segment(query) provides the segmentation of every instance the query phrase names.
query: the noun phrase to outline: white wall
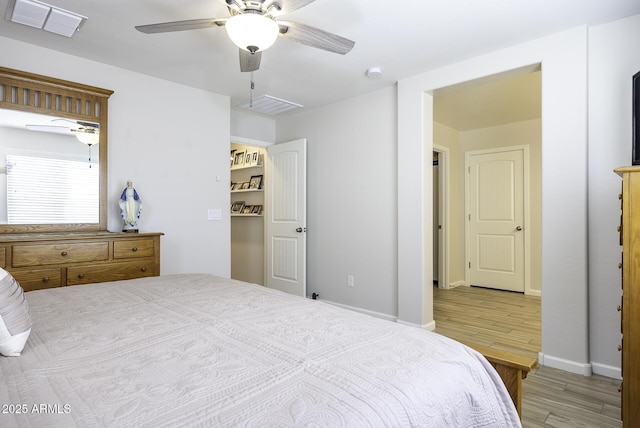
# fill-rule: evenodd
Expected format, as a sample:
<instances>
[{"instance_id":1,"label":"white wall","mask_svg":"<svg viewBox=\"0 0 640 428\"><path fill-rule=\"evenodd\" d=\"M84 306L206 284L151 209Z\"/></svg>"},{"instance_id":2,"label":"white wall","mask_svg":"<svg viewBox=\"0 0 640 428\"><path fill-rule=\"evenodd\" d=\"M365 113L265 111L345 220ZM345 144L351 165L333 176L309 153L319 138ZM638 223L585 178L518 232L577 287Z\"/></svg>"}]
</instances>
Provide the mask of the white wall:
<instances>
[{"instance_id":1,"label":"white wall","mask_svg":"<svg viewBox=\"0 0 640 428\"><path fill-rule=\"evenodd\" d=\"M273 143L276 139L276 124L275 119L235 109L231 110L231 135L235 137L241 137L248 140L255 140L266 143Z\"/></svg>"},{"instance_id":2,"label":"white wall","mask_svg":"<svg viewBox=\"0 0 640 428\"><path fill-rule=\"evenodd\" d=\"M308 142L307 293L319 293L321 299L393 317L397 314L396 189L396 92L394 87L382 90L313 110L297 112L277 119L277 142L284 142L306 137ZM348 274L355 276L355 285L352 289L346 286Z\"/></svg>"},{"instance_id":3,"label":"white wall","mask_svg":"<svg viewBox=\"0 0 640 428\"><path fill-rule=\"evenodd\" d=\"M631 164L632 129L632 95L631 77L640 70L640 50L637 45L640 38L640 14L626 19L591 28L589 32L589 242L589 275L590 351L595 371L612 376L620 376L620 353L616 350L620 341L619 314L615 309L620 302L620 270L616 267L620 260L620 250L616 229L620 221L620 204L617 197L621 190L621 179L612 172L614 168Z\"/></svg>"},{"instance_id":4,"label":"white wall","mask_svg":"<svg viewBox=\"0 0 640 428\"><path fill-rule=\"evenodd\" d=\"M542 63L542 158L543 167L542 186L543 201L542 214L542 352L540 356L543 364L589 375L587 299L587 28L577 28L428 72L399 82L398 117L398 153L431 152L430 123L422 120L431 107L430 91L466 81ZM424 213L430 211L431 187L426 170L429 163L413 162L405 169L398 172L398 203L406 213L400 220L400 228L399 255L422 250L431 259L429 245L424 245L423 235L428 241L431 229L430 218L424 218ZM430 316L429 312L420 308L421 303L427 308L433 302L429 297L430 287L423 287L425 277L430 278L430 266L421 270L409 265L399 265L399 294L414 295L414 300L406 299L406 314ZM425 184L416 189L410 187L417 177L423 178ZM430 319L410 318L408 322L428 324Z\"/></svg>"},{"instance_id":5,"label":"white wall","mask_svg":"<svg viewBox=\"0 0 640 428\"><path fill-rule=\"evenodd\" d=\"M142 213L139 225L142 231L164 232L161 242L161 274L181 272L208 272L228 277L230 273L229 226L229 162L230 110L228 97L180 85L5 38L0 37L0 44L3 48L3 66L51 76L113 90L109 103L109 131L108 228L117 232L122 226L117 205L118 198L128 179L132 180L143 201ZM220 208L223 214L223 221L207 221L207 208Z\"/></svg>"}]
</instances>

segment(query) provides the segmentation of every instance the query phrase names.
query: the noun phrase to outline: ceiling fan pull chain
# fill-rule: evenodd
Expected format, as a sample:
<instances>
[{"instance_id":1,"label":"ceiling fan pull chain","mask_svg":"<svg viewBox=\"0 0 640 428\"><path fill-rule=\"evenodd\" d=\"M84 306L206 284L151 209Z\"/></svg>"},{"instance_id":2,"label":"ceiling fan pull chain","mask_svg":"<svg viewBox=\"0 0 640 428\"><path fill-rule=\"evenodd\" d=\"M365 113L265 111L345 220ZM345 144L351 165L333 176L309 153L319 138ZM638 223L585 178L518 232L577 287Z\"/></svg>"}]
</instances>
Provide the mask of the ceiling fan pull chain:
<instances>
[{"instance_id":1,"label":"ceiling fan pull chain","mask_svg":"<svg viewBox=\"0 0 640 428\"><path fill-rule=\"evenodd\" d=\"M255 87L255 84L253 79L254 75L254 73L252 70L250 75L251 77L250 92L250 96L249 107L252 108L253 106L253 91Z\"/></svg>"}]
</instances>

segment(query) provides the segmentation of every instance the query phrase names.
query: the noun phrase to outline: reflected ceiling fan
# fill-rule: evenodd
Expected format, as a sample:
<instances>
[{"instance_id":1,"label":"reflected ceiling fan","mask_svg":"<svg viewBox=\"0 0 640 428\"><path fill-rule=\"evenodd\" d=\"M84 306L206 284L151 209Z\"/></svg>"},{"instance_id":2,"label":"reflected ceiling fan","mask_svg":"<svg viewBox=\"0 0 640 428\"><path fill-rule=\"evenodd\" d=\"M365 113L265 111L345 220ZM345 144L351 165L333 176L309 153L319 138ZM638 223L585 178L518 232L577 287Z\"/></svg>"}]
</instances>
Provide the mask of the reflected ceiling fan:
<instances>
[{"instance_id":1,"label":"reflected ceiling fan","mask_svg":"<svg viewBox=\"0 0 640 428\"><path fill-rule=\"evenodd\" d=\"M100 140L99 124L97 123L61 118L53 119L50 122L68 122L72 124L67 126L61 125L37 124L26 124L25 126L28 130L53 133L65 135L72 135L76 137L78 141L88 146L89 154L89 163L92 159L92 153L91 149L93 145L99 144Z\"/></svg>"},{"instance_id":2,"label":"reflected ceiling fan","mask_svg":"<svg viewBox=\"0 0 640 428\"><path fill-rule=\"evenodd\" d=\"M61 119L52 119L51 122L65 121L73 124L76 126L70 125L65 126L61 125L33 124L26 124L26 129L33 131L56 133L66 135L72 134L81 142L91 147L93 145L99 143L99 124L91 122L59 118Z\"/></svg>"},{"instance_id":3,"label":"reflected ceiling fan","mask_svg":"<svg viewBox=\"0 0 640 428\"><path fill-rule=\"evenodd\" d=\"M279 36L285 39L320 49L344 55L353 48L355 42L332 33L299 23L279 20L278 17L292 12L313 2L315 0L220 0L225 2L231 16L227 18L206 18L136 26L136 30L149 34L200 29L214 27L225 27L229 36L236 46L240 47L240 68L243 73L259 70L262 51L270 47Z\"/></svg>"}]
</instances>

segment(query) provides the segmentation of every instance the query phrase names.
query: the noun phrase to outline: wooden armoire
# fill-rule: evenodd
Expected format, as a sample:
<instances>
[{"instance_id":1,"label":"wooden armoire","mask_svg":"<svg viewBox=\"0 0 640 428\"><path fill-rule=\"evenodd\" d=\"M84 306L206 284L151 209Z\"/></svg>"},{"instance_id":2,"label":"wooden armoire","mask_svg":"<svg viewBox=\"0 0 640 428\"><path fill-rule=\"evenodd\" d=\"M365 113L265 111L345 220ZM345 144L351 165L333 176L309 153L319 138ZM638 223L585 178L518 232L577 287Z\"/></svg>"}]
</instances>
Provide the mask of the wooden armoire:
<instances>
[{"instance_id":1,"label":"wooden armoire","mask_svg":"<svg viewBox=\"0 0 640 428\"><path fill-rule=\"evenodd\" d=\"M622 418L624 427L640 427L640 165L631 167L622 167L615 170L622 178L622 191L620 195L622 215L619 229L622 248L622 254L620 266L622 273L622 296L621 303L618 309L621 313L621 327L622 339L619 348L622 353L622 384L620 388L622 393Z\"/></svg>"}]
</instances>

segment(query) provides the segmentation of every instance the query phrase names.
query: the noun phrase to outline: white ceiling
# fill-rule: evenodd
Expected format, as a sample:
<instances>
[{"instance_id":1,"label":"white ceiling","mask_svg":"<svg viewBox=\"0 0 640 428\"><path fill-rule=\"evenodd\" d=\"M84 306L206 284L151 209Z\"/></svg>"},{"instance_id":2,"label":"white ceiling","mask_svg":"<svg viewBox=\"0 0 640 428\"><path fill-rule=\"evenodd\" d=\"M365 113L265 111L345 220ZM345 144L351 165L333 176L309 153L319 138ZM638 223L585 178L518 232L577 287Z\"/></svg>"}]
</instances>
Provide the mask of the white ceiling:
<instances>
[{"instance_id":1,"label":"white ceiling","mask_svg":"<svg viewBox=\"0 0 640 428\"><path fill-rule=\"evenodd\" d=\"M393 85L397 80L438 67L580 25L594 25L640 13L640 0L448 0L414 1L351 0L318 0L282 18L314 26L356 41L354 49L344 57L285 40L279 40L263 54L260 70L254 73L255 86L254 97L266 94L311 108ZM136 31L133 26L168 21L229 16L223 0L108 0L42 0L46 3L89 17L80 30L71 39L0 19L0 35L74 55L230 96L233 107L249 100L250 74L239 72L238 50L228 38L223 28L217 28L149 35ZM382 67L383 77L375 80L366 78L366 70L373 66ZM9 0L0 0L0 13L5 14Z\"/></svg>"}]
</instances>

